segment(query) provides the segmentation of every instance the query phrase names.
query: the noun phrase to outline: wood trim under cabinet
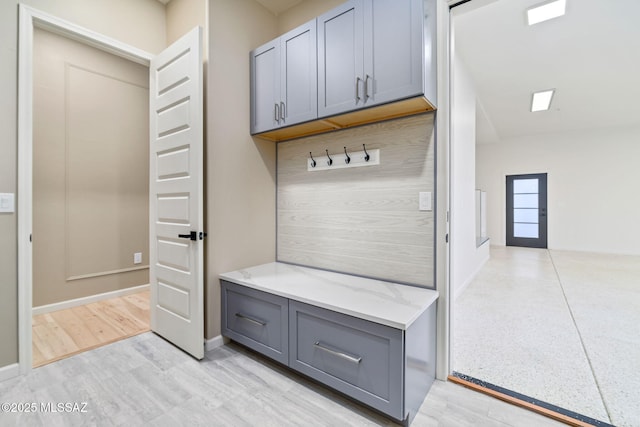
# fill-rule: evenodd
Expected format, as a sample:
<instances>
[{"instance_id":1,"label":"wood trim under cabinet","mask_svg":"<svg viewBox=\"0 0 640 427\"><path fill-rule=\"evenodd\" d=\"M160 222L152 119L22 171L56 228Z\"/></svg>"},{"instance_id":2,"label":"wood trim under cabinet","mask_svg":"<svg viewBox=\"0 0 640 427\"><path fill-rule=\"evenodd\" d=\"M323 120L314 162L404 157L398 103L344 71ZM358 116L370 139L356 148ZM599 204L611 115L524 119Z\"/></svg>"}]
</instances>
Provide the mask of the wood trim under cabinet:
<instances>
[{"instance_id":1,"label":"wood trim under cabinet","mask_svg":"<svg viewBox=\"0 0 640 427\"><path fill-rule=\"evenodd\" d=\"M418 114L435 110L436 109L428 100L421 96L365 109L358 110L344 114L304 123L257 134L255 136L272 141L276 142L313 135L356 126Z\"/></svg>"}]
</instances>

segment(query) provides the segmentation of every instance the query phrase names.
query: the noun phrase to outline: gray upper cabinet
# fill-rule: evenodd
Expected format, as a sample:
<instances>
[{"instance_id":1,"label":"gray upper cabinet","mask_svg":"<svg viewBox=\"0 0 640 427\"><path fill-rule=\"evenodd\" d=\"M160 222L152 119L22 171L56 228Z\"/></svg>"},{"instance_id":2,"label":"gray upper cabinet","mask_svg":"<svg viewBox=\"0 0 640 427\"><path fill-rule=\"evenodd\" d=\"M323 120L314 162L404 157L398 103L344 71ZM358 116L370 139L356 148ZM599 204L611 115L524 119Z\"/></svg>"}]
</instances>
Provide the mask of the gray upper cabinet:
<instances>
[{"instance_id":1,"label":"gray upper cabinet","mask_svg":"<svg viewBox=\"0 0 640 427\"><path fill-rule=\"evenodd\" d=\"M312 20L251 52L251 133L253 134L315 119L317 118L317 90L316 21Z\"/></svg>"},{"instance_id":2,"label":"gray upper cabinet","mask_svg":"<svg viewBox=\"0 0 640 427\"><path fill-rule=\"evenodd\" d=\"M251 52L251 133L253 134L272 129L279 125L280 81L280 45L279 39L268 43Z\"/></svg>"},{"instance_id":3,"label":"gray upper cabinet","mask_svg":"<svg viewBox=\"0 0 640 427\"><path fill-rule=\"evenodd\" d=\"M318 116L324 117L346 112L360 108L382 104L423 94L424 79L423 74L424 56L423 33L424 14L421 0L352 0L318 18L318 89L319 95Z\"/></svg>"},{"instance_id":4,"label":"gray upper cabinet","mask_svg":"<svg viewBox=\"0 0 640 427\"><path fill-rule=\"evenodd\" d=\"M422 30L424 19L422 8L422 0L364 0L364 72L363 93L365 106L372 106L423 94L423 41Z\"/></svg>"},{"instance_id":5,"label":"gray upper cabinet","mask_svg":"<svg viewBox=\"0 0 640 427\"><path fill-rule=\"evenodd\" d=\"M352 0L317 18L318 26L318 116L324 117L348 111L364 106L364 101L362 92L363 64L364 59L363 52L364 37L363 26L363 0Z\"/></svg>"}]
</instances>

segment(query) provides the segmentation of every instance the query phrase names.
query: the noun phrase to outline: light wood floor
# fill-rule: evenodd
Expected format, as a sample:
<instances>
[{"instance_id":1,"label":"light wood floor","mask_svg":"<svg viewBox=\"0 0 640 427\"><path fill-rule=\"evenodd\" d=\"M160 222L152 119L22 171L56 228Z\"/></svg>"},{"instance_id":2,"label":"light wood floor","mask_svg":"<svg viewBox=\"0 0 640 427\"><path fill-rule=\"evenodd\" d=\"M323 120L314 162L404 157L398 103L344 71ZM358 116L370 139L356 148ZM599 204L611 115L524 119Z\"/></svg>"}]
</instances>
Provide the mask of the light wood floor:
<instances>
[{"instance_id":1,"label":"light wood floor","mask_svg":"<svg viewBox=\"0 0 640 427\"><path fill-rule=\"evenodd\" d=\"M62 426L171 426L298 427L302 426L351 427L397 427L395 423L265 358L232 343L206 352L204 360L198 361L153 333L148 332L32 370L29 374L0 382L0 402L16 403L25 402L72 402L82 406L84 412L0 412L1 427ZM514 426L557 427L563 424L449 382L436 381L410 427L505 427Z\"/></svg>"},{"instance_id":2,"label":"light wood floor","mask_svg":"<svg viewBox=\"0 0 640 427\"><path fill-rule=\"evenodd\" d=\"M147 291L44 314L33 316L32 331L33 367L38 367L92 349L149 331L149 291Z\"/></svg>"}]
</instances>

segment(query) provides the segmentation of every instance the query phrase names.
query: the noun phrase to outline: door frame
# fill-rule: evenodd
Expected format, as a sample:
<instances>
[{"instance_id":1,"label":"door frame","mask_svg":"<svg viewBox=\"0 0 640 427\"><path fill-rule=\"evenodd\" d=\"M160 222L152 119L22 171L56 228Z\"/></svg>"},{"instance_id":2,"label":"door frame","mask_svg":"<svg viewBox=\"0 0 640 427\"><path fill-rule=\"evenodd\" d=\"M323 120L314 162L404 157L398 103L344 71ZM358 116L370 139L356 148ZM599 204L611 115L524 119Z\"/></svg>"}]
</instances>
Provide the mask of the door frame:
<instances>
[{"instance_id":1,"label":"door frame","mask_svg":"<svg viewBox=\"0 0 640 427\"><path fill-rule=\"evenodd\" d=\"M17 217L18 223L18 363L20 375L28 373L32 368L32 281L33 261L31 240L33 211L33 182L32 178L33 168L33 35L36 27L65 37L148 67L154 55L93 31L87 29L25 5L19 3L18 92L18 213Z\"/></svg>"}]
</instances>

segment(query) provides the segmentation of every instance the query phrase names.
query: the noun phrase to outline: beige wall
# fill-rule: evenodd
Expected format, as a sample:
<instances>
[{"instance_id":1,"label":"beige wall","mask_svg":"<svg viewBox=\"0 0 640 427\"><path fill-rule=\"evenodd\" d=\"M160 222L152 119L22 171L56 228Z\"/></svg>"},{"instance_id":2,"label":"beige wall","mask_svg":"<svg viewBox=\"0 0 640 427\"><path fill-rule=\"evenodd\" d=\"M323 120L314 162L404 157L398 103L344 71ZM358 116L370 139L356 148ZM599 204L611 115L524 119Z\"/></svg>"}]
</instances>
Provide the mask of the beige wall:
<instances>
[{"instance_id":1,"label":"beige wall","mask_svg":"<svg viewBox=\"0 0 640 427\"><path fill-rule=\"evenodd\" d=\"M283 34L290 30L295 28L300 25L344 3L347 0L305 0L294 7L282 13L278 17L278 35Z\"/></svg>"},{"instance_id":2,"label":"beige wall","mask_svg":"<svg viewBox=\"0 0 640 427\"><path fill-rule=\"evenodd\" d=\"M89 2L85 0L26 0L21 2L44 11L153 53L160 51L165 45L166 39L164 6L155 0L96 0ZM5 0L0 2L0 95L0 180L0 192L17 192L17 71L18 1ZM0 214L0 307L0 367L17 362L18 341L17 336L17 214Z\"/></svg>"},{"instance_id":3,"label":"beige wall","mask_svg":"<svg viewBox=\"0 0 640 427\"><path fill-rule=\"evenodd\" d=\"M148 272L149 236L148 231L149 139L148 68L64 37L37 28L34 33L33 190L33 306L37 307L149 283ZM142 264L134 264L133 253L142 253Z\"/></svg>"},{"instance_id":4,"label":"beige wall","mask_svg":"<svg viewBox=\"0 0 640 427\"><path fill-rule=\"evenodd\" d=\"M254 0L212 0L209 4L209 40L210 46L207 95L208 99L206 159L207 212L206 217L208 232L206 262L207 315L206 336L210 338L220 335L220 291L218 275L224 272L275 260L275 159L276 147L274 143L252 138L249 133L250 114L249 75L249 51L278 36L276 18Z\"/></svg>"},{"instance_id":5,"label":"beige wall","mask_svg":"<svg viewBox=\"0 0 640 427\"><path fill-rule=\"evenodd\" d=\"M204 57L207 58L208 52L207 46L209 41L206 36L207 22L207 0L171 0L166 7L166 12L167 46L177 40L196 26L201 26L205 31L205 36L203 41L204 47Z\"/></svg>"}]
</instances>

